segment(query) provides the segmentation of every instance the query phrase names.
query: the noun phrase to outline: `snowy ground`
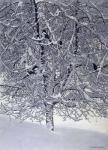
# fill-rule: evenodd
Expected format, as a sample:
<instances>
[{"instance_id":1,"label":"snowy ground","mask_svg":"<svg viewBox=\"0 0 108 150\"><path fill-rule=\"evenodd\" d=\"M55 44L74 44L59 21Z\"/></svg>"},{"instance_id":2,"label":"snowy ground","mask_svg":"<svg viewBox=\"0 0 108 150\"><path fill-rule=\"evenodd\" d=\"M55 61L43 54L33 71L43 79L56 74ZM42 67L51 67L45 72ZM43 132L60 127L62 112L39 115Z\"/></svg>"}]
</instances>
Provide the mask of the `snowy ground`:
<instances>
[{"instance_id":1,"label":"snowy ground","mask_svg":"<svg viewBox=\"0 0 108 150\"><path fill-rule=\"evenodd\" d=\"M43 126L42 126L35 124L26 122L24 123L18 123L20 122L14 120L10 121L8 119L1 117L0 118L0 150L108 150L108 135L106 134L88 130L80 129L69 127L65 127L56 126L56 129L54 133L50 132Z\"/></svg>"}]
</instances>

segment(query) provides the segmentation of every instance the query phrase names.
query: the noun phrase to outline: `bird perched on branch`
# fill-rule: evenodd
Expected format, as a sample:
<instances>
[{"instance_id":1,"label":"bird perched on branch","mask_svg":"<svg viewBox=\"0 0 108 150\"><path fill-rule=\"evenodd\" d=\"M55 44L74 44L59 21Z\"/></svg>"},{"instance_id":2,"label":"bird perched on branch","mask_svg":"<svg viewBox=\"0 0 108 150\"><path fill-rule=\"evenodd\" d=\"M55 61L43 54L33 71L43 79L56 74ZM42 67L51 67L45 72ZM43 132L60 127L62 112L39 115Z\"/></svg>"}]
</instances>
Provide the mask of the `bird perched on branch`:
<instances>
[{"instance_id":1,"label":"bird perched on branch","mask_svg":"<svg viewBox=\"0 0 108 150\"><path fill-rule=\"evenodd\" d=\"M36 65L34 65L31 69L27 69L27 75L26 75L22 78L24 79L31 75L35 75L36 73L36 71L39 67Z\"/></svg>"},{"instance_id":2,"label":"bird perched on branch","mask_svg":"<svg viewBox=\"0 0 108 150\"><path fill-rule=\"evenodd\" d=\"M50 36L49 36L48 32L44 29L42 32L42 33L45 38L46 39L47 39L51 42Z\"/></svg>"},{"instance_id":3,"label":"bird perched on branch","mask_svg":"<svg viewBox=\"0 0 108 150\"><path fill-rule=\"evenodd\" d=\"M93 68L95 71L99 71L100 68L102 70L100 71L106 74L108 74L108 64L106 64L101 67L98 65L94 63L93 64Z\"/></svg>"},{"instance_id":4,"label":"bird perched on branch","mask_svg":"<svg viewBox=\"0 0 108 150\"><path fill-rule=\"evenodd\" d=\"M98 67L94 62L93 64L93 69L96 70L98 69Z\"/></svg>"},{"instance_id":5,"label":"bird perched on branch","mask_svg":"<svg viewBox=\"0 0 108 150\"><path fill-rule=\"evenodd\" d=\"M30 71L29 69L27 70L28 74L32 75L30 74L36 74L36 69L39 67L36 65L34 65L31 69Z\"/></svg>"}]
</instances>

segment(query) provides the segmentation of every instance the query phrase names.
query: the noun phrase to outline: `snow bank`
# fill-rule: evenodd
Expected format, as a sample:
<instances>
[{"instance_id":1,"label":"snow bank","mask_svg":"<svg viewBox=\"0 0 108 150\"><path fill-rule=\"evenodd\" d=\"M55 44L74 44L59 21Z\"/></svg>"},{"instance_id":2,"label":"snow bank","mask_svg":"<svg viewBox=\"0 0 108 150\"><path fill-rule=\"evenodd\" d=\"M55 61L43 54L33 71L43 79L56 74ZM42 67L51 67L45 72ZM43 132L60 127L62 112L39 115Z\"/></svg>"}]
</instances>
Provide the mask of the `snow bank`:
<instances>
[{"instance_id":1,"label":"snow bank","mask_svg":"<svg viewBox=\"0 0 108 150\"><path fill-rule=\"evenodd\" d=\"M56 128L56 129L54 133L47 130L46 127L39 125L31 123L26 122L24 123L20 123L17 121L13 120L9 121L8 119L1 117L0 118L0 150L88 150L97 148L95 149L99 150L107 150L108 146L108 135L103 134L96 132L78 129L68 127L68 128L64 127L60 128L62 127Z\"/></svg>"}]
</instances>

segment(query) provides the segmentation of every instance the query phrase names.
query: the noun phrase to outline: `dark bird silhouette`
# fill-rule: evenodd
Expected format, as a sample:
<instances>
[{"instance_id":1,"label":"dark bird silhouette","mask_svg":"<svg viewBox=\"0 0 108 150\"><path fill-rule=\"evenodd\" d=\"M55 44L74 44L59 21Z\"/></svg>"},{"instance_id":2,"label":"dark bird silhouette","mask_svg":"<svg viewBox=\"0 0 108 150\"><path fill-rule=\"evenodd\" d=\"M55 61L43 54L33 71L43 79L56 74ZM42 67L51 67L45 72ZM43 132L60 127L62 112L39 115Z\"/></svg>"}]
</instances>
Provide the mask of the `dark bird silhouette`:
<instances>
[{"instance_id":1,"label":"dark bird silhouette","mask_svg":"<svg viewBox=\"0 0 108 150\"><path fill-rule=\"evenodd\" d=\"M93 64L93 69L96 70L98 69L98 67L94 62Z\"/></svg>"},{"instance_id":2,"label":"dark bird silhouette","mask_svg":"<svg viewBox=\"0 0 108 150\"><path fill-rule=\"evenodd\" d=\"M36 74L36 69L40 68L36 65L35 64L32 68L27 70L27 75L26 75L22 78L24 79L30 76L31 75Z\"/></svg>"},{"instance_id":3,"label":"dark bird silhouette","mask_svg":"<svg viewBox=\"0 0 108 150\"><path fill-rule=\"evenodd\" d=\"M29 75L34 74L36 74L36 70L34 70L38 68L38 66L36 65L34 65L31 70L27 70L27 71Z\"/></svg>"},{"instance_id":4,"label":"dark bird silhouette","mask_svg":"<svg viewBox=\"0 0 108 150\"><path fill-rule=\"evenodd\" d=\"M61 40L59 41L59 45L62 45L63 44Z\"/></svg>"},{"instance_id":5,"label":"dark bird silhouette","mask_svg":"<svg viewBox=\"0 0 108 150\"><path fill-rule=\"evenodd\" d=\"M45 37L46 39L50 39L48 34L45 34Z\"/></svg>"},{"instance_id":6,"label":"dark bird silhouette","mask_svg":"<svg viewBox=\"0 0 108 150\"><path fill-rule=\"evenodd\" d=\"M39 67L36 65L34 65L32 69L33 70L37 69Z\"/></svg>"},{"instance_id":7,"label":"dark bird silhouette","mask_svg":"<svg viewBox=\"0 0 108 150\"><path fill-rule=\"evenodd\" d=\"M45 38L49 40L51 43L51 41L50 37L45 29L41 32L43 33Z\"/></svg>"}]
</instances>

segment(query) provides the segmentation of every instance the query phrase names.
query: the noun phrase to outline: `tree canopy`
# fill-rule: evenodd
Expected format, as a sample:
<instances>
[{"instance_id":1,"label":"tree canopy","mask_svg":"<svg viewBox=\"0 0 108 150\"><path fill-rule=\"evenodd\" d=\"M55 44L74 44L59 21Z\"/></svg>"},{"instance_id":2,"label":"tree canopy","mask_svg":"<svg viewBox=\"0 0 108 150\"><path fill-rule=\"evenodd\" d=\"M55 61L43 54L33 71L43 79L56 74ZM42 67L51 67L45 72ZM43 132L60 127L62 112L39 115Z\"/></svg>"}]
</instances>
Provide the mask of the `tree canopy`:
<instances>
[{"instance_id":1,"label":"tree canopy","mask_svg":"<svg viewBox=\"0 0 108 150\"><path fill-rule=\"evenodd\" d=\"M30 2L1 3L0 7L0 60L1 64L0 68L3 81L0 85L1 93L1 105L0 109L2 113L19 118L23 120L28 119L38 120L40 121L45 120L49 127L50 126L52 130L54 129L53 116L55 112L64 118L68 117L76 121L85 118L87 119L89 115L103 117L107 117L108 99L108 48L104 36L102 36L100 31L105 27L105 20L103 15L99 9L91 2L83 3L79 0L70 3L69 5L61 2L41 1L30 0Z\"/></svg>"}]
</instances>

